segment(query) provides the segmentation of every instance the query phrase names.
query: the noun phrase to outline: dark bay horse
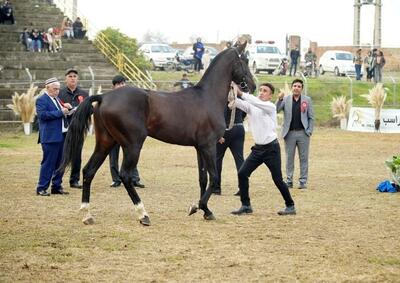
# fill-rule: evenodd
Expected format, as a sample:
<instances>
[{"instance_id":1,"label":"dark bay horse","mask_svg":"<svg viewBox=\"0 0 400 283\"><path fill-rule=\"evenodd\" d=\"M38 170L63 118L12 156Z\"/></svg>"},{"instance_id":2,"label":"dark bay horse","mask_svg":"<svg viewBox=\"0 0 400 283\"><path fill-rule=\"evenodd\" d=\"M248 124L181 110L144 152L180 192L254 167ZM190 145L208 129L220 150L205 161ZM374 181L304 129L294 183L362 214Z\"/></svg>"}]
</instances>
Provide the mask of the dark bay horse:
<instances>
[{"instance_id":1,"label":"dark bay horse","mask_svg":"<svg viewBox=\"0 0 400 283\"><path fill-rule=\"evenodd\" d=\"M132 181L132 170L137 164L142 146L147 136L169 143L187 146L195 146L197 153L200 190L200 199L198 205L192 205L189 209L189 215L195 213L199 207L204 213L204 219L209 220L215 219L213 213L208 209L207 204L217 177L215 156L216 152L216 144L219 138L223 136L225 129L224 111L231 82L247 86L250 91L254 91L256 87L246 61L242 56L247 43L243 43L234 48L227 49L216 56L198 84L193 87L176 92L159 92L131 87L122 87L102 95L91 96L83 101L78 108L72 120L65 140L63 158L61 168L65 169L75 157L78 148L83 145L85 134L88 130L91 113L94 113L96 145L93 153L83 169L83 188L81 209L87 213L83 221L86 225L94 222L89 210L90 188L92 180L113 146L118 143L123 149L123 160L120 175L122 181L139 215L139 221L144 225L150 225L150 219ZM210 178L210 184L207 190L207 171ZM91 106L94 101L97 105Z\"/></svg>"}]
</instances>

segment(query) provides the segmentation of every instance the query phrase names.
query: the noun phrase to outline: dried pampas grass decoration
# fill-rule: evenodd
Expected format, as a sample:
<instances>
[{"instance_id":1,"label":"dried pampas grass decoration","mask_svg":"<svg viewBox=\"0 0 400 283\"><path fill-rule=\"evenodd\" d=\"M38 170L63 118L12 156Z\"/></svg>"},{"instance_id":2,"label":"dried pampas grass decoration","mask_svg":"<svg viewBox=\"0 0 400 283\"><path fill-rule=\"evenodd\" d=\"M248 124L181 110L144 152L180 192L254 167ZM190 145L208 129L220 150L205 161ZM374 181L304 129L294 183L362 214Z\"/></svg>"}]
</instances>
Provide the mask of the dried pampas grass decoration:
<instances>
[{"instance_id":1,"label":"dried pampas grass decoration","mask_svg":"<svg viewBox=\"0 0 400 283\"><path fill-rule=\"evenodd\" d=\"M342 95L343 96L335 97L333 98L331 104L331 110L334 118L335 118L339 119L337 120L346 119L352 105L352 99L350 99L346 101L346 97Z\"/></svg>"},{"instance_id":2,"label":"dried pampas grass decoration","mask_svg":"<svg viewBox=\"0 0 400 283\"><path fill-rule=\"evenodd\" d=\"M385 101L387 96L386 92L388 88L384 88L382 83L377 83L373 88L369 90L369 94L360 95L366 98L373 108L375 108L375 118L376 120L380 120L380 113Z\"/></svg>"},{"instance_id":3,"label":"dried pampas grass decoration","mask_svg":"<svg viewBox=\"0 0 400 283\"><path fill-rule=\"evenodd\" d=\"M284 87L279 90L279 92L284 94L283 98L284 97L285 97L291 94L291 89L288 84L286 81Z\"/></svg>"},{"instance_id":4,"label":"dried pampas grass decoration","mask_svg":"<svg viewBox=\"0 0 400 283\"><path fill-rule=\"evenodd\" d=\"M22 93L20 96L17 92L12 96L12 100L13 104L8 104L7 107L13 110L13 111L16 115L20 116L23 123L32 123L36 114L36 108L35 103L37 96L35 96L36 90L37 92L38 87L31 84L29 90L28 88L27 93Z\"/></svg>"}]
</instances>

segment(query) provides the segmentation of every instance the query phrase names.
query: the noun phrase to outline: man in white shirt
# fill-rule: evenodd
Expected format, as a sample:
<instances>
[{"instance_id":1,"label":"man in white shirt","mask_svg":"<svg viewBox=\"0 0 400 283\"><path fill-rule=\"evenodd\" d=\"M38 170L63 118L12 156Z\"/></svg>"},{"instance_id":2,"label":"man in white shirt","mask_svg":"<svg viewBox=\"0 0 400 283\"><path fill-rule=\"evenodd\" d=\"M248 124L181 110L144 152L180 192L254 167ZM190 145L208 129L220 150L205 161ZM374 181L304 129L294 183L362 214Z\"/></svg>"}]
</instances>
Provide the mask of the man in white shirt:
<instances>
[{"instance_id":1,"label":"man in white shirt","mask_svg":"<svg viewBox=\"0 0 400 283\"><path fill-rule=\"evenodd\" d=\"M250 127L255 143L250 154L244 162L238 173L240 194L242 206L237 210L231 212L235 215L248 214L253 212L250 201L249 192L249 178L252 172L263 163L269 168L274 182L276 186L279 190L286 204L286 208L278 212L279 215L287 215L296 214L294 203L287 186L282 177L281 166L281 157L280 148L276 133L277 121L276 106L271 101L274 88L270 83L265 83L260 85L258 98L248 93L241 92L235 84L237 95L243 99L235 99L236 107L247 113Z\"/></svg>"}]
</instances>

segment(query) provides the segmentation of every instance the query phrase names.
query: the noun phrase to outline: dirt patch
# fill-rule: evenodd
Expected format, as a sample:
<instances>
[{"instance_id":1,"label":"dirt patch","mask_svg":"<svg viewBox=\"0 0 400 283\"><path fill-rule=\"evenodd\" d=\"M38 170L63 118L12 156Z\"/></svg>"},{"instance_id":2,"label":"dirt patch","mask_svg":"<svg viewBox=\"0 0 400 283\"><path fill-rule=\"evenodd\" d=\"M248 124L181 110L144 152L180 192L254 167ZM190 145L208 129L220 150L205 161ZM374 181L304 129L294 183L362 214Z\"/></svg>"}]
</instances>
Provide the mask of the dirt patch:
<instances>
[{"instance_id":1,"label":"dirt patch","mask_svg":"<svg viewBox=\"0 0 400 283\"><path fill-rule=\"evenodd\" d=\"M400 194L376 193L375 186L390 175L384 166L384 160L399 152L399 135L352 133L329 129L317 129L312 139L310 165L310 181L308 190L291 190L299 213L293 217L280 217L276 213L284 204L265 167L260 167L250 178L250 193L254 210L254 215L237 217L230 215L230 211L239 207L241 201L233 195L237 190L237 178L233 159L228 152L223 167L222 196L212 196L209 206L217 217L217 221L205 222L200 212L189 217L186 212L188 205L199 198L195 149L165 144L149 138L145 143L138 168L146 188L138 191L150 215L152 226L143 228L138 222L131 202L124 189L110 189L111 178L107 159L95 177L92 190L91 205L95 225L83 226L79 211L81 191L68 188L68 172L64 180L69 196L36 197L35 192L41 154L40 146L36 144L37 136L21 137L3 135L0 139L0 202L0 282L53 282L284 282L400 282L400 207ZM83 158L87 160L93 149L93 137L87 137ZM246 156L253 141L248 133L245 148ZM296 162L296 178L298 175L298 162Z\"/></svg>"}]
</instances>

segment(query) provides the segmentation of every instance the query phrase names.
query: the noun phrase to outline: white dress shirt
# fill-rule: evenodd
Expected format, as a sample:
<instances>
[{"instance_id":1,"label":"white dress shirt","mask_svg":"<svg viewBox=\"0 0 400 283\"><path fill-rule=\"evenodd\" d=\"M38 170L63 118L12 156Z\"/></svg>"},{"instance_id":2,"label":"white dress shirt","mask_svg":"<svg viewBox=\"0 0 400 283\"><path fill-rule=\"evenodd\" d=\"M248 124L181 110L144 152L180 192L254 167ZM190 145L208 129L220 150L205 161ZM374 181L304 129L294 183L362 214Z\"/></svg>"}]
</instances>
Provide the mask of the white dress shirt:
<instances>
[{"instance_id":1,"label":"white dress shirt","mask_svg":"<svg viewBox=\"0 0 400 283\"><path fill-rule=\"evenodd\" d=\"M269 101L263 101L256 97L247 93L242 93L242 100L237 98L235 100L236 106L240 109L248 114L249 123L249 127L252 133L255 143L259 145L265 145L277 139L276 129L277 127L277 117L276 108L275 104Z\"/></svg>"}]
</instances>

